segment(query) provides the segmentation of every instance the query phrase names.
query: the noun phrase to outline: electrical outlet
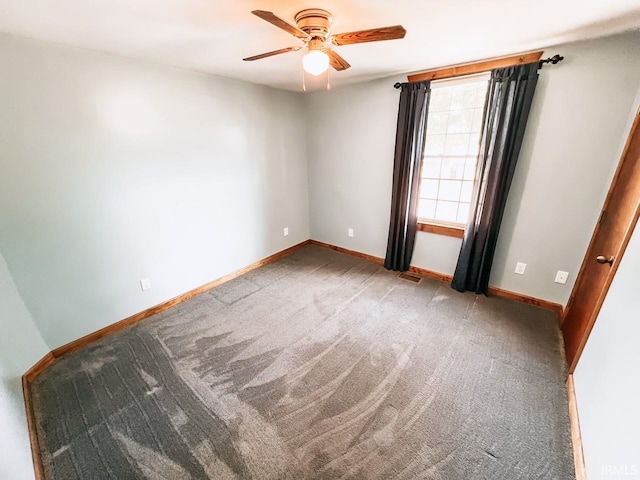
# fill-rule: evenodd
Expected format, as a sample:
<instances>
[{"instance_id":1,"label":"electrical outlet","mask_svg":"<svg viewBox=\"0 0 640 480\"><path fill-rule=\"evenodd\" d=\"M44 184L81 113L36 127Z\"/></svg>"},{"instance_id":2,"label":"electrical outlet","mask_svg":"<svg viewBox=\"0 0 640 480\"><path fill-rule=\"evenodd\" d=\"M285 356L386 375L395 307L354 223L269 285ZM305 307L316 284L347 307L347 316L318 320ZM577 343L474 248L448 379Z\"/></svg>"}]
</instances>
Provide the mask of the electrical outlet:
<instances>
[{"instance_id":1,"label":"electrical outlet","mask_svg":"<svg viewBox=\"0 0 640 480\"><path fill-rule=\"evenodd\" d=\"M283 233L285 237L289 235L289 231L288 227L284 227L283 232Z\"/></svg>"},{"instance_id":2,"label":"electrical outlet","mask_svg":"<svg viewBox=\"0 0 640 480\"><path fill-rule=\"evenodd\" d=\"M555 283L564 284L566 284L568 277L569 273L565 271L557 271L557 273L555 279Z\"/></svg>"},{"instance_id":3,"label":"electrical outlet","mask_svg":"<svg viewBox=\"0 0 640 480\"><path fill-rule=\"evenodd\" d=\"M354 230L352 228L348 228L348 236L350 237L354 237Z\"/></svg>"},{"instance_id":4,"label":"electrical outlet","mask_svg":"<svg viewBox=\"0 0 640 480\"><path fill-rule=\"evenodd\" d=\"M140 280L140 284L141 288L143 291L147 290L151 288L151 282L149 278L145 278Z\"/></svg>"},{"instance_id":5,"label":"electrical outlet","mask_svg":"<svg viewBox=\"0 0 640 480\"><path fill-rule=\"evenodd\" d=\"M520 275L524 275L525 274L526 266L527 266L525 263L519 262L516 265L515 269L515 273Z\"/></svg>"}]
</instances>

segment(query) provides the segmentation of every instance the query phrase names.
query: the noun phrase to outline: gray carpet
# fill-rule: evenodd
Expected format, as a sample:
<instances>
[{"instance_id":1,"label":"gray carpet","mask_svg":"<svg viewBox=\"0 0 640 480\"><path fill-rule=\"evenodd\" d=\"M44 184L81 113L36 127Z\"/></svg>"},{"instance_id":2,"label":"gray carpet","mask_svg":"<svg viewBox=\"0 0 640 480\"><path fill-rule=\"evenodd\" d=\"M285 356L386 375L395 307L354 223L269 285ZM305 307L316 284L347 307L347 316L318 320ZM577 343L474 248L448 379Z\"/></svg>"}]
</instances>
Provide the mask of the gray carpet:
<instances>
[{"instance_id":1,"label":"gray carpet","mask_svg":"<svg viewBox=\"0 0 640 480\"><path fill-rule=\"evenodd\" d=\"M416 285L372 263L311 245L90 346L57 362L31 385L46 479L301 479L305 478L396 479L574 479L563 354L556 317L551 312L506 300L455 292L446 283L425 279Z\"/></svg>"}]
</instances>

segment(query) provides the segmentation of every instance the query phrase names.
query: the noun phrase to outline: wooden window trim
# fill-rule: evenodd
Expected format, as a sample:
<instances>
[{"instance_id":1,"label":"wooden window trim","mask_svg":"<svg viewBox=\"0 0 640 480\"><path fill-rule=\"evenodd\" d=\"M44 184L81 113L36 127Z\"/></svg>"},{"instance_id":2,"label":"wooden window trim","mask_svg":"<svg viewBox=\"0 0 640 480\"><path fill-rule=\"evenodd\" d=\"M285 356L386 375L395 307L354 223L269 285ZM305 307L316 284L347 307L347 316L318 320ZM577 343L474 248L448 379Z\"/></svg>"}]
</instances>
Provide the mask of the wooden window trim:
<instances>
[{"instance_id":1,"label":"wooden window trim","mask_svg":"<svg viewBox=\"0 0 640 480\"><path fill-rule=\"evenodd\" d=\"M498 68L502 68L516 65L532 63L540 61L543 51L538 51L514 56L485 60L472 63L463 64L428 70L407 76L409 82L417 82L429 80L435 80L475 74L489 71Z\"/></svg>"},{"instance_id":2,"label":"wooden window trim","mask_svg":"<svg viewBox=\"0 0 640 480\"><path fill-rule=\"evenodd\" d=\"M428 223L424 221L418 221L418 230L420 231L442 235L454 237L459 238L463 238L464 234L464 227L460 226L446 225L432 223Z\"/></svg>"}]
</instances>

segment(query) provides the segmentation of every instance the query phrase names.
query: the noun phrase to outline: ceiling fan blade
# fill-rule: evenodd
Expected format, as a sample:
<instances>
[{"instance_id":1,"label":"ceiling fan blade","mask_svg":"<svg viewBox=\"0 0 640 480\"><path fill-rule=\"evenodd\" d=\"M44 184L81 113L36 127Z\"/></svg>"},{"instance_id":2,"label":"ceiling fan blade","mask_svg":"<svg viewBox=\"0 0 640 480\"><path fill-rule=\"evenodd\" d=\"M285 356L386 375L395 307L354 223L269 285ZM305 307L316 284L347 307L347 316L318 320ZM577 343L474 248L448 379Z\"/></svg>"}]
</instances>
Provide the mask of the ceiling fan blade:
<instances>
[{"instance_id":1,"label":"ceiling fan blade","mask_svg":"<svg viewBox=\"0 0 640 480\"><path fill-rule=\"evenodd\" d=\"M299 46L295 47L290 47L277 50L249 57L242 59L245 61L252 61L280 54L300 50L303 46Z\"/></svg>"},{"instance_id":2,"label":"ceiling fan blade","mask_svg":"<svg viewBox=\"0 0 640 480\"><path fill-rule=\"evenodd\" d=\"M303 40L306 40L310 38L308 34L296 27L281 19L271 12L259 10L255 10L251 12L251 13L266 21L270 23Z\"/></svg>"},{"instance_id":3,"label":"ceiling fan blade","mask_svg":"<svg viewBox=\"0 0 640 480\"><path fill-rule=\"evenodd\" d=\"M332 42L337 46L345 45L369 42L404 38L406 31L400 24L395 26L391 26L338 34L332 36Z\"/></svg>"},{"instance_id":4,"label":"ceiling fan blade","mask_svg":"<svg viewBox=\"0 0 640 480\"><path fill-rule=\"evenodd\" d=\"M351 67L351 66L348 62L332 49L324 49L325 53L329 56L330 62L331 67L338 71L342 71L347 69Z\"/></svg>"}]
</instances>

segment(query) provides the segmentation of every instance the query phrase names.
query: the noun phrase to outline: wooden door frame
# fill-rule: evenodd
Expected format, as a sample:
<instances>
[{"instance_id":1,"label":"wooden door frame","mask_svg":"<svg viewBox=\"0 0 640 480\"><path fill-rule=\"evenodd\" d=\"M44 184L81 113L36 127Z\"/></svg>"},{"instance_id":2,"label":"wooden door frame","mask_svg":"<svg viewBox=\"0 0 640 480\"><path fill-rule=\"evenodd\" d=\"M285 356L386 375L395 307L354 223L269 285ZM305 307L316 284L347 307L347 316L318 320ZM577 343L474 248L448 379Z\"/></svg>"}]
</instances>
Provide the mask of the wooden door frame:
<instances>
[{"instance_id":1,"label":"wooden door frame","mask_svg":"<svg viewBox=\"0 0 640 480\"><path fill-rule=\"evenodd\" d=\"M579 287L587 265L594 261L591 257L591 250L600 231L601 221L608 209L616 187L620 178L622 167L628 159L630 147L634 141L640 142L640 110L637 110L635 117L619 162L609 188L598 222L596 226L571 293L570 298L561 320L561 328L572 305L577 288ZM625 231L620 248L616 255L610 272L601 291L599 292L597 301L584 330L581 334L579 340L579 347L574 358L567 358L569 369L569 374L573 374L589 337L616 273L623 256L640 216L640 199L638 199L634 213Z\"/></svg>"}]
</instances>

